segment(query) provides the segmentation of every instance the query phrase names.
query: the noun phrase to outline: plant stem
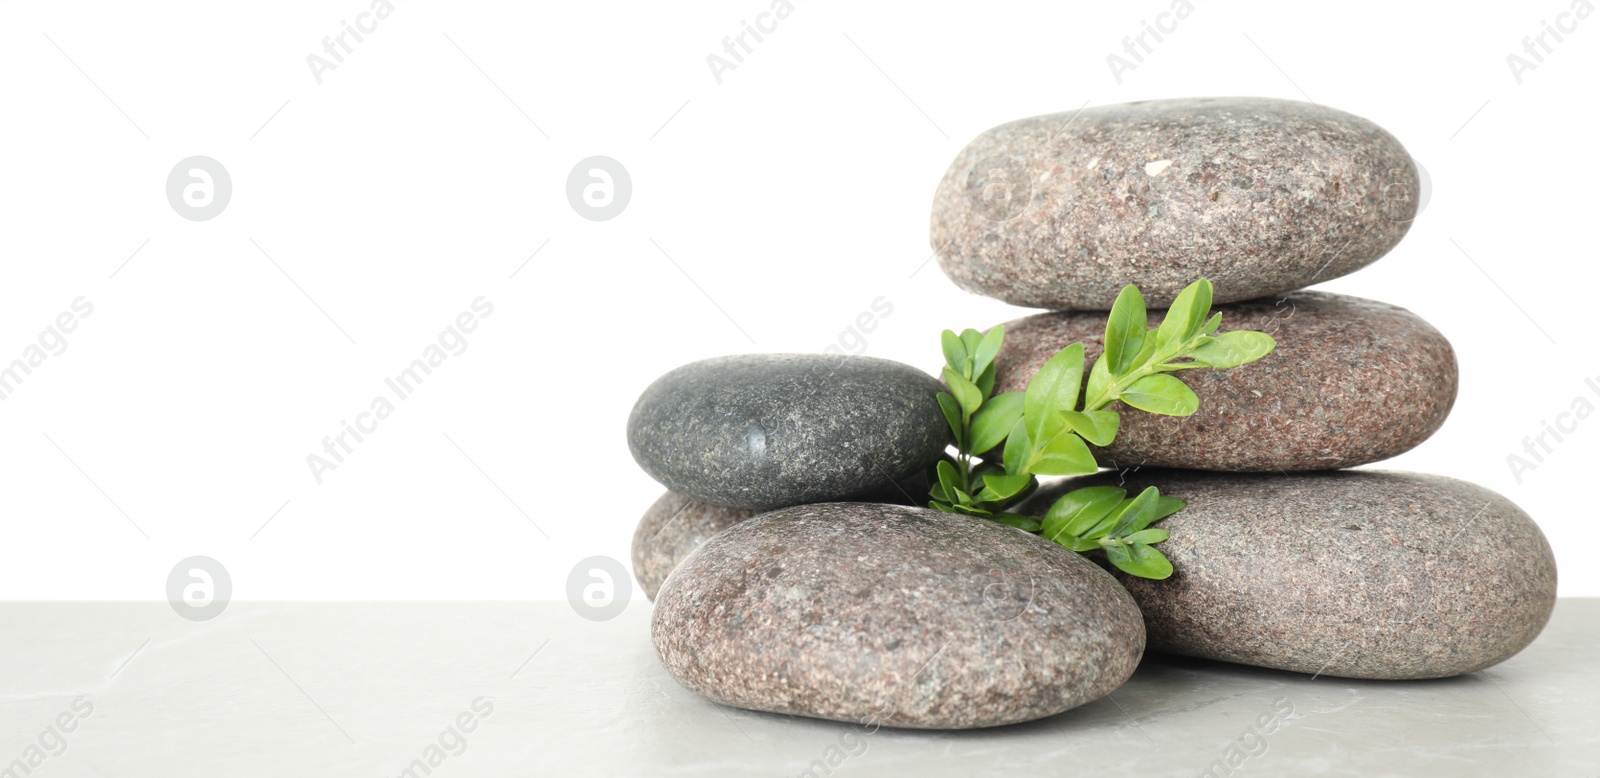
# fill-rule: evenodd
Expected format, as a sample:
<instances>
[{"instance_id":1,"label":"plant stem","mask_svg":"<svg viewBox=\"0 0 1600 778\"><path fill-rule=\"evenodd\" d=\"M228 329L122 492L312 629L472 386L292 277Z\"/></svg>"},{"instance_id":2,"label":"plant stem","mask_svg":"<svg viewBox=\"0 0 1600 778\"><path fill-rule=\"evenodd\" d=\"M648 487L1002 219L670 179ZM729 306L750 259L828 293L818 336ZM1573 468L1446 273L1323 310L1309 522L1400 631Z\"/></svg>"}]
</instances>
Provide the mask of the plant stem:
<instances>
[{"instance_id":1,"label":"plant stem","mask_svg":"<svg viewBox=\"0 0 1600 778\"><path fill-rule=\"evenodd\" d=\"M1157 373L1157 367L1193 348L1192 342L1185 342L1169 354L1157 354L1137 369L1109 383L1101 395L1091 401L1086 400L1084 410L1091 411L1102 409L1116 400L1124 390L1144 377Z\"/></svg>"},{"instance_id":2,"label":"plant stem","mask_svg":"<svg viewBox=\"0 0 1600 778\"><path fill-rule=\"evenodd\" d=\"M961 481L961 489L968 494L972 494L970 479L972 453L967 450L971 440L971 424L970 415L963 413L962 418L962 441L968 441L968 445L958 446L958 457L959 473Z\"/></svg>"}]
</instances>

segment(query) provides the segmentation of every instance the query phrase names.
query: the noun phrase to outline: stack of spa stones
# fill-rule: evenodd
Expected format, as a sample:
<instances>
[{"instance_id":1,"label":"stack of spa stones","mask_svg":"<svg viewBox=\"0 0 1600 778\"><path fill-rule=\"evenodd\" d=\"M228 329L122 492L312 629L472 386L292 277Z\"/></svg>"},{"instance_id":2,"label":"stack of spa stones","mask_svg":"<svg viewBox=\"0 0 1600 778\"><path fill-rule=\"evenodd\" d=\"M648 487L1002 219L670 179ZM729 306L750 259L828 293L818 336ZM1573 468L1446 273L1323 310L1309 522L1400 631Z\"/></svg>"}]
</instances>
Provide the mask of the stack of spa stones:
<instances>
[{"instance_id":1,"label":"stack of spa stones","mask_svg":"<svg viewBox=\"0 0 1600 778\"><path fill-rule=\"evenodd\" d=\"M1315 674L1371 679L1435 678L1473 672L1510 658L1539 635L1555 602L1555 560L1537 525L1510 501L1481 487L1440 476L1349 468L1393 457L1420 444L1443 424L1456 396L1458 374L1452 347L1438 331L1404 308L1350 296L1296 290L1361 269L1394 248L1417 213L1418 169L1398 140L1367 120L1313 104L1231 97L1141 102L1021 120L986 131L959 154L936 190L931 238L945 274L968 291L1051 312L1008 322L994 392L1019 391L1053 353L1081 341L1091 364L1101 350L1106 313L1126 283L1144 291L1154 327L1182 287L1201 277L1212 280L1223 329L1255 329L1276 338L1276 351L1242 368L1185 373L1201 404L1187 419L1124 410L1115 444L1095 453L1110 472L1048 483L1018 510L1038 515L1069 488L1108 482L1183 498L1189 506L1160 524L1172 537L1159 546L1176 571L1162 581L1113 575L1084 557L1004 524L929 510L922 475L951 441L935 398L941 384L918 369L880 359L755 354L693 363L663 376L640 397L628 426L630 448L641 467L671 490L648 510L634 537L634 573L655 602L652 636L665 667L682 685L717 702L757 710L919 728L989 727L1048 716L1103 696L1129 678L1147 645L1152 650Z\"/></svg>"}]
</instances>

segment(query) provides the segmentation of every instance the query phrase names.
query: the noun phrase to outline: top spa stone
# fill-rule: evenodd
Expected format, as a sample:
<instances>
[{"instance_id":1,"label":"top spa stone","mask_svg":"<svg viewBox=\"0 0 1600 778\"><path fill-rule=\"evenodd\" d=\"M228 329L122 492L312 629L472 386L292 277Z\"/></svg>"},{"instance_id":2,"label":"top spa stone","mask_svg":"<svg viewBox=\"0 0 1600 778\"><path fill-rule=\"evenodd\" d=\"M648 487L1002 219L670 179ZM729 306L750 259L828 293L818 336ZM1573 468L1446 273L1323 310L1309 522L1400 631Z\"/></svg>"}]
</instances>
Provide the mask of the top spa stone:
<instances>
[{"instance_id":1,"label":"top spa stone","mask_svg":"<svg viewBox=\"0 0 1600 778\"><path fill-rule=\"evenodd\" d=\"M1366 119L1315 104L1262 98L1186 98L1105 106L1014 121L983 133L958 154L939 185L933 205L931 239L944 272L961 288L1018 305L1056 310L1109 310L1123 285L1137 284L1151 307L1167 307L1187 284L1202 276L1213 281L1217 304L1283 293L1354 272L1381 257L1400 241L1416 214L1419 179L1413 160L1393 136Z\"/></svg>"},{"instance_id":2,"label":"top spa stone","mask_svg":"<svg viewBox=\"0 0 1600 778\"><path fill-rule=\"evenodd\" d=\"M630 452L645 471L673 491L706 504L758 510L843 499L888 488L934 463L949 442L949 432L936 398L942 386L930 376L908 365L878 358L788 354L758 354L714 358L679 367L656 380L638 399L627 424Z\"/></svg>"}]
</instances>

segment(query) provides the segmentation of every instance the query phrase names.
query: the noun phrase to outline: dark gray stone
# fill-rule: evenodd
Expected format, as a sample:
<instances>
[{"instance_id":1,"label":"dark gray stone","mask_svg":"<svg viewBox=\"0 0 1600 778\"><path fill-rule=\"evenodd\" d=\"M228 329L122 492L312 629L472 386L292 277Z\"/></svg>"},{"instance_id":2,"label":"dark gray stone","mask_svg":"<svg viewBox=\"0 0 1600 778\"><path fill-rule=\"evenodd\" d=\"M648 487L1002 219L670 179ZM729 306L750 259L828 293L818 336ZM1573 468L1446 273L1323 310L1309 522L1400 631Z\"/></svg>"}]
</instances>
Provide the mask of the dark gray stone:
<instances>
[{"instance_id":1,"label":"dark gray stone","mask_svg":"<svg viewBox=\"0 0 1600 778\"><path fill-rule=\"evenodd\" d=\"M753 354L710 359L679 367L658 379L640 396L627 423L629 448L642 469L671 490L706 504L759 510L840 499L886 488L929 467L949 444L949 430L936 401L940 382L911 366L879 358L785 354Z\"/></svg>"},{"instance_id":2,"label":"dark gray stone","mask_svg":"<svg viewBox=\"0 0 1600 778\"><path fill-rule=\"evenodd\" d=\"M1273 354L1231 370L1193 370L1176 373L1200 398L1199 411L1187 418L1153 415L1117 404L1123 424L1113 444L1099 453L1102 465L1167 467L1244 472L1330 470L1380 461L1412 449L1437 431L1451 410L1458 390L1458 367L1450 342L1425 321L1403 308L1360 298L1317 292L1297 292L1282 297L1216 307L1224 315L1221 330L1254 329L1272 335L1278 342ZM1083 342L1089 365L1103 352L1104 313L1049 313L1010 322L996 368L996 393L1023 389L1049 357L1074 342ZM1164 312L1151 311L1150 325L1157 326Z\"/></svg>"},{"instance_id":3,"label":"dark gray stone","mask_svg":"<svg viewBox=\"0 0 1600 778\"><path fill-rule=\"evenodd\" d=\"M660 589L653 614L652 637L663 664L681 685L714 701L743 708L897 727L968 728L1004 725L1051 715L1106 695L1130 676L1142 655L1144 637L1140 614L1117 581L1086 559L1030 534L995 522L911 507L853 503L795 506L765 514L722 530L689 556Z\"/></svg>"},{"instance_id":4,"label":"dark gray stone","mask_svg":"<svg viewBox=\"0 0 1600 778\"><path fill-rule=\"evenodd\" d=\"M1151 650L1307 673L1366 679L1412 679L1446 677L1477 671L1508 659L1534 640L1546 624L1556 599L1556 568L1550 545L1530 517L1502 495L1469 483L1434 475L1366 470L1292 475L1244 475L1142 470L1126 476L1130 490L1156 485L1163 494L1187 499L1189 506L1158 524L1172 535L1157 547L1173 562L1174 576L1160 582L1117 574L1144 612ZM1020 509L1038 516L1065 490L1093 483L1119 482L1114 474L1047 484Z\"/></svg>"},{"instance_id":5,"label":"dark gray stone","mask_svg":"<svg viewBox=\"0 0 1600 778\"><path fill-rule=\"evenodd\" d=\"M1017 305L1062 310L1109 310L1123 285L1138 284L1152 306L1167 307L1185 285L1203 276L1212 280L1219 303L1283 293L1351 273L1383 256L1402 239L1415 215L1420 188L1416 165L1396 138L1366 119L1311 103L1236 97L1171 99L1104 106L1020 120L987 130L958 154L939 185L933 202L931 240L943 271L960 287Z\"/></svg>"}]
</instances>

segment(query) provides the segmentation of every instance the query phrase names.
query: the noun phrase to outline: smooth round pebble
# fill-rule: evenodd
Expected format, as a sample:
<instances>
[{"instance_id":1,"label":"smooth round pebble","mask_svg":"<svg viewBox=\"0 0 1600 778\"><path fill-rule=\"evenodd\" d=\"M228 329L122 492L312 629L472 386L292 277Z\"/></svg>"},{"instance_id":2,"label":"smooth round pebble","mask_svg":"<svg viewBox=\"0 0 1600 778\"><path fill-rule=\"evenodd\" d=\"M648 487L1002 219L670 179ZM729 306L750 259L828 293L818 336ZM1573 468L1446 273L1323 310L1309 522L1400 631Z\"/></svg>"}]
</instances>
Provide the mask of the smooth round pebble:
<instances>
[{"instance_id":1,"label":"smooth round pebble","mask_svg":"<svg viewBox=\"0 0 1600 778\"><path fill-rule=\"evenodd\" d=\"M1450 412L1458 391L1458 367L1449 340L1424 320L1403 308L1360 298L1320 292L1299 292L1279 297L1215 307L1223 316L1221 330L1251 329L1268 333L1278 342L1274 351L1257 361L1227 370L1197 369L1175 373L1200 399L1198 411L1189 417L1159 416L1116 404L1122 425L1113 444L1102 450L1101 465L1116 467L1146 466L1242 472L1330 470L1380 461L1413 449L1439 429ZM1083 342L1088 366L1104 351L1104 313L1047 313L1006 323L1005 342L996 362L996 393L1023 389L1048 358L1072 343ZM1150 326L1157 326L1164 312L1150 311Z\"/></svg>"},{"instance_id":2,"label":"smooth round pebble","mask_svg":"<svg viewBox=\"0 0 1600 778\"><path fill-rule=\"evenodd\" d=\"M672 491L707 504L757 510L842 499L886 488L933 465L950 441L949 429L935 398L942 387L936 379L907 364L872 357L787 354L751 354L710 359L681 366L653 382L638 399L627 424L629 448L641 468Z\"/></svg>"},{"instance_id":3,"label":"smooth round pebble","mask_svg":"<svg viewBox=\"0 0 1600 778\"><path fill-rule=\"evenodd\" d=\"M999 523L914 507L856 503L834 503L783 508L732 526L709 539L668 578L656 597L651 636L664 666L682 686L719 703L749 709L895 727L972 729L1044 718L1105 695L1129 678L1142 654L1145 638L1140 614L1126 591L1110 575L1080 556L1030 534Z\"/></svg>"},{"instance_id":4,"label":"smooth round pebble","mask_svg":"<svg viewBox=\"0 0 1600 778\"><path fill-rule=\"evenodd\" d=\"M756 511L708 505L668 491L647 509L636 528L633 538L631 555L635 577L648 598L652 600L668 575L694 550L719 531L756 515ZM925 505L929 499L929 484L925 473L917 473L886 488L860 496L854 501L906 505Z\"/></svg>"},{"instance_id":5,"label":"smooth round pebble","mask_svg":"<svg viewBox=\"0 0 1600 778\"><path fill-rule=\"evenodd\" d=\"M654 600L662 583L687 555L719 531L757 515L756 511L708 505L668 491L655 501L640 520L632 540L631 557L634 574L647 598Z\"/></svg>"},{"instance_id":6,"label":"smooth round pebble","mask_svg":"<svg viewBox=\"0 0 1600 778\"><path fill-rule=\"evenodd\" d=\"M1157 525L1172 536L1156 546L1173 562L1174 575L1161 581L1117 575L1143 609L1151 650L1306 673L1365 679L1423 679L1467 674L1507 660L1534 640L1548 621L1556 598L1556 567L1551 548L1532 518L1503 496L1471 483L1434 475L1367 470L1293 475L1246 475L1143 470L1126 475L1129 491L1155 485L1165 495L1186 499L1188 506ZM1057 496L1074 487L1120 481L1115 475L1065 480L1042 487L1020 510L1040 516Z\"/></svg>"},{"instance_id":7,"label":"smooth round pebble","mask_svg":"<svg viewBox=\"0 0 1600 778\"><path fill-rule=\"evenodd\" d=\"M1210 278L1217 302L1232 302L1294 290L1354 272L1383 256L1403 238L1416 214L1421 188L1416 165L1397 139L1369 120L1317 104L1265 98L1217 97L1160 100L1101 106L1009 122L982 133L958 154L938 186L932 209L931 242L944 272L961 288L1022 306L1062 310L1109 310L1123 285L1137 284L1153 307L1167 307L1193 279Z\"/></svg>"}]
</instances>

